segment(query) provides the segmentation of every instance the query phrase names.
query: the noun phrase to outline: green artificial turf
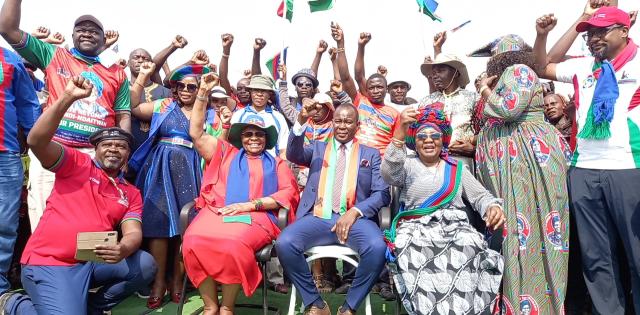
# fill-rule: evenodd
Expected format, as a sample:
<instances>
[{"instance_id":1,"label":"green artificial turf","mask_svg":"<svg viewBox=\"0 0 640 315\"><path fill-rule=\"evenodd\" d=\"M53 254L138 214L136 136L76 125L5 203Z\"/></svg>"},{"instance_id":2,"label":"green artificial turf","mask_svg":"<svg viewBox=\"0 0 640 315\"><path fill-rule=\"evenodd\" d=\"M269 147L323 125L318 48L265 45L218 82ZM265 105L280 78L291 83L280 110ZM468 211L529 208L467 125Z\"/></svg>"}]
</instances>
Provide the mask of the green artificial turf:
<instances>
[{"instance_id":1,"label":"green artificial turf","mask_svg":"<svg viewBox=\"0 0 640 315\"><path fill-rule=\"evenodd\" d=\"M163 307L153 311L146 309L146 299L142 299L134 295L130 297L121 303L112 310L112 315L158 314L176 314L177 310L177 304L170 302L166 303ZM376 294L371 294L372 314L377 315L395 314L395 301L388 302L383 300ZM290 293L286 295L278 293L272 291L268 291L268 301L270 306L278 308L281 315L287 315ZM183 314L199 314L194 312L203 305L201 300L197 291L193 291L188 294L188 298L183 309ZM331 308L333 314L337 313L337 308L344 303L345 295L329 294L324 294L323 298L327 301ZM251 298L247 298L241 293L236 304L254 304L261 305L262 295L262 290L260 287ZM257 315L262 314L262 309L236 308L236 314L241 315ZM296 307L296 314L302 314L301 309L301 301L298 296ZM364 314L364 301L358 311L358 314ZM168 297L166 297L164 302L168 302ZM273 311L269 314L276 314Z\"/></svg>"}]
</instances>

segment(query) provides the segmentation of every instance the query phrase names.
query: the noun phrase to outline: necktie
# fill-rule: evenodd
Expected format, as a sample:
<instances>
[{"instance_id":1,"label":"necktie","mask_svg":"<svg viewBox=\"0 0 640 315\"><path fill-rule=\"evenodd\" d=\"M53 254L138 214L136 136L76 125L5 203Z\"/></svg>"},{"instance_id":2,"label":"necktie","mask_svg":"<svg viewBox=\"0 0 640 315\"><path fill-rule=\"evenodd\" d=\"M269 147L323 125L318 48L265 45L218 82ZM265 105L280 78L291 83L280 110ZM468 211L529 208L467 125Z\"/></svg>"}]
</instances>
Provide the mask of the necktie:
<instances>
[{"instance_id":1,"label":"necktie","mask_svg":"<svg viewBox=\"0 0 640 315\"><path fill-rule=\"evenodd\" d=\"M340 204L344 179L345 166L346 162L346 155L345 157L346 146L343 144L341 144L338 150L337 164L334 177L334 182L332 200L332 208L334 212L340 214Z\"/></svg>"}]
</instances>

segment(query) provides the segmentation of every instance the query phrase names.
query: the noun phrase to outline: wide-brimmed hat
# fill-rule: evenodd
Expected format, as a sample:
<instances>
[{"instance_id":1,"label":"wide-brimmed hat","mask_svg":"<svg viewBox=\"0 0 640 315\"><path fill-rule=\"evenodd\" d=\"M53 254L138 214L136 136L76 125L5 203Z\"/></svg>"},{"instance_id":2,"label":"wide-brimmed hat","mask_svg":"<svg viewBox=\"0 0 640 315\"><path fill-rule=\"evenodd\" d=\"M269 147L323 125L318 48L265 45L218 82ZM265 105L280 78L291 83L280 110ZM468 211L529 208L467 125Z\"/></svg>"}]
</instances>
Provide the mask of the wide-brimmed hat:
<instances>
[{"instance_id":1,"label":"wide-brimmed hat","mask_svg":"<svg viewBox=\"0 0 640 315\"><path fill-rule=\"evenodd\" d=\"M186 77L190 76L194 76L198 78L204 74L208 73L213 71L209 67L202 65L184 65L174 70L169 74L168 79L169 84L172 85Z\"/></svg>"},{"instance_id":2,"label":"wide-brimmed hat","mask_svg":"<svg viewBox=\"0 0 640 315\"><path fill-rule=\"evenodd\" d=\"M214 98L221 99L225 99L229 97L226 92L225 89L219 86L217 86L212 89L210 96Z\"/></svg>"},{"instance_id":3,"label":"wide-brimmed hat","mask_svg":"<svg viewBox=\"0 0 640 315\"><path fill-rule=\"evenodd\" d=\"M313 86L314 88L318 87L319 83L319 82L316 77L316 74L312 69L306 68L299 70L292 78L291 81L294 85L297 80L297 79L301 77L305 77L312 81Z\"/></svg>"},{"instance_id":4,"label":"wide-brimmed hat","mask_svg":"<svg viewBox=\"0 0 640 315\"><path fill-rule=\"evenodd\" d=\"M434 65L447 65L457 70L460 74L459 85L464 88L470 82L467 69L465 64L456 56L451 54L445 54L441 53L435 57L435 59L430 62L426 62L421 65L421 71L424 76L428 76L431 72Z\"/></svg>"},{"instance_id":5,"label":"wide-brimmed hat","mask_svg":"<svg viewBox=\"0 0 640 315\"><path fill-rule=\"evenodd\" d=\"M275 81L270 76L261 74L259 75L254 75L251 77L249 85L247 85L248 90L249 89L255 89L264 90L275 91Z\"/></svg>"},{"instance_id":6,"label":"wide-brimmed hat","mask_svg":"<svg viewBox=\"0 0 640 315\"><path fill-rule=\"evenodd\" d=\"M317 93L314 97L313 99L320 104L326 106L329 110L329 111L333 112L335 111L335 107L333 106L333 102L332 98L328 95L324 93Z\"/></svg>"},{"instance_id":7,"label":"wide-brimmed hat","mask_svg":"<svg viewBox=\"0 0 640 315\"><path fill-rule=\"evenodd\" d=\"M388 80L387 87L390 87L397 84L403 84L407 86L408 90L412 89L411 88L411 84L404 80L402 80L397 78L393 78Z\"/></svg>"},{"instance_id":8,"label":"wide-brimmed hat","mask_svg":"<svg viewBox=\"0 0 640 315\"><path fill-rule=\"evenodd\" d=\"M242 122L235 123L230 127L228 137L228 141L237 148L239 149L243 148L241 138L241 134L245 128L249 126L253 126L265 131L266 135L266 139L265 150L272 149L276 145L278 138L278 133L276 129L273 125L266 127L265 122L263 118L256 114L253 114L245 116Z\"/></svg>"},{"instance_id":9,"label":"wide-brimmed hat","mask_svg":"<svg viewBox=\"0 0 640 315\"><path fill-rule=\"evenodd\" d=\"M531 51L532 49L520 36L513 34L509 34L497 38L470 53L468 56L471 57L490 57L495 56L502 53L516 51Z\"/></svg>"},{"instance_id":10,"label":"wide-brimmed hat","mask_svg":"<svg viewBox=\"0 0 640 315\"><path fill-rule=\"evenodd\" d=\"M120 128L116 127L110 127L106 128L100 129L91 134L89 138L89 142L94 146L96 146L101 142L107 140L123 140L127 142L131 149L133 142L133 136L128 132Z\"/></svg>"},{"instance_id":11,"label":"wide-brimmed hat","mask_svg":"<svg viewBox=\"0 0 640 315\"><path fill-rule=\"evenodd\" d=\"M630 19L629 14L622 10L616 7L609 6L605 6L600 8L586 21L579 22L576 26L576 32L584 32L593 27L599 28L608 27L616 24L625 26L630 28Z\"/></svg>"}]
</instances>

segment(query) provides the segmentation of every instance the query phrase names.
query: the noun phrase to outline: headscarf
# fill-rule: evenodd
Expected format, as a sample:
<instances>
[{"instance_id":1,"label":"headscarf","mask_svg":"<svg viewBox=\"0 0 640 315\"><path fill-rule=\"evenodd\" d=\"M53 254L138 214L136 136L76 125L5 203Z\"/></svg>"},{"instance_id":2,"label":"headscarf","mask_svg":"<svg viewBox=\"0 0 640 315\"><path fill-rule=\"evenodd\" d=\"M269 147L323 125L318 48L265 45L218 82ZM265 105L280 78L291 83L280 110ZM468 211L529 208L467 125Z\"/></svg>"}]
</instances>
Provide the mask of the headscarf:
<instances>
[{"instance_id":1,"label":"headscarf","mask_svg":"<svg viewBox=\"0 0 640 315\"><path fill-rule=\"evenodd\" d=\"M440 102L438 102L425 106L418 109L417 121L411 124L408 129L405 138L406 147L416 152L416 135L424 129L430 127L442 133L442 149L440 154L441 158L448 160L448 147L452 134L452 128L450 122L447 118L442 109L444 108L444 104Z\"/></svg>"}]
</instances>

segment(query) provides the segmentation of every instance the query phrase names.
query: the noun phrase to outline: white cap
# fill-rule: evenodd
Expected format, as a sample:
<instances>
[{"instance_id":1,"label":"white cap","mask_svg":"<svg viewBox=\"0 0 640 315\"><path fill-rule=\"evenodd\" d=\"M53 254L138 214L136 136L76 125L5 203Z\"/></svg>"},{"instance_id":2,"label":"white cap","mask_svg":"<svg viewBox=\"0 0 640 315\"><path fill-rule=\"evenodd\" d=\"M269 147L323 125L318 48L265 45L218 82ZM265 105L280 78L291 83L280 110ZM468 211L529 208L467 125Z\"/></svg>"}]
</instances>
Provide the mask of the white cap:
<instances>
[{"instance_id":1,"label":"white cap","mask_svg":"<svg viewBox=\"0 0 640 315\"><path fill-rule=\"evenodd\" d=\"M229 97L226 93L226 91L221 87L217 86L213 88L211 93L211 97L221 99L227 98Z\"/></svg>"}]
</instances>

